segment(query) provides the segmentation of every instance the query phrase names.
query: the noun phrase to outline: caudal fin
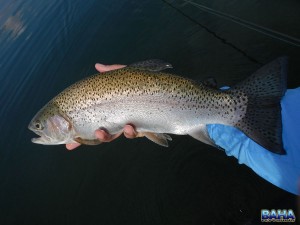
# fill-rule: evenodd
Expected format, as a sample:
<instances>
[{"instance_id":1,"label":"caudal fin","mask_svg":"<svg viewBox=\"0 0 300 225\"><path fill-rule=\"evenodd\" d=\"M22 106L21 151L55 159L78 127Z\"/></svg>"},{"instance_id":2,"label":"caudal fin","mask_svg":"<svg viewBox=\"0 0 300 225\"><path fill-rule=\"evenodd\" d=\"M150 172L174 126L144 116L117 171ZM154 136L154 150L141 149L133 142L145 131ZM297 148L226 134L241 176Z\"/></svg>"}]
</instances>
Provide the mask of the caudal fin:
<instances>
[{"instance_id":1,"label":"caudal fin","mask_svg":"<svg viewBox=\"0 0 300 225\"><path fill-rule=\"evenodd\" d=\"M247 95L248 101L246 114L235 126L242 130L246 135L269 151L279 154L285 154L285 150L283 149L282 134L281 108L280 101L286 90L287 62L287 57L280 57L260 69L248 78L230 90L235 96L242 92Z\"/></svg>"}]
</instances>

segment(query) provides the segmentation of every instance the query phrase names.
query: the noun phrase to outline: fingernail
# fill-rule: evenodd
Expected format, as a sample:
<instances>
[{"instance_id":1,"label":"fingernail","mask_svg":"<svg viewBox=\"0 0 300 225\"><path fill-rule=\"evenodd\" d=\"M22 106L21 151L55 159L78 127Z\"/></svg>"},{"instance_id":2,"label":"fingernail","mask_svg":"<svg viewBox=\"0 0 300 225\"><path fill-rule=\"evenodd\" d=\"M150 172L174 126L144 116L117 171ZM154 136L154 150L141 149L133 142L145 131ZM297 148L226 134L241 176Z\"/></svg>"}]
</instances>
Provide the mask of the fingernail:
<instances>
[{"instance_id":1,"label":"fingernail","mask_svg":"<svg viewBox=\"0 0 300 225\"><path fill-rule=\"evenodd\" d=\"M124 131L124 135L128 137L131 137L132 138L137 136L137 133L134 129L130 128L129 127L130 131L130 132L127 131L127 127L125 127Z\"/></svg>"},{"instance_id":2,"label":"fingernail","mask_svg":"<svg viewBox=\"0 0 300 225\"><path fill-rule=\"evenodd\" d=\"M111 135L106 132L107 131L102 130L98 130L98 132L97 130L95 134L96 138L97 138L101 141L105 141L109 139Z\"/></svg>"},{"instance_id":3,"label":"fingernail","mask_svg":"<svg viewBox=\"0 0 300 225\"><path fill-rule=\"evenodd\" d=\"M105 135L103 131L99 130L98 132L97 130L95 134L96 138L97 138L101 140L105 139L104 138L104 134Z\"/></svg>"},{"instance_id":4,"label":"fingernail","mask_svg":"<svg viewBox=\"0 0 300 225\"><path fill-rule=\"evenodd\" d=\"M100 63L96 63L95 65L100 66L105 66L105 65Z\"/></svg>"}]
</instances>

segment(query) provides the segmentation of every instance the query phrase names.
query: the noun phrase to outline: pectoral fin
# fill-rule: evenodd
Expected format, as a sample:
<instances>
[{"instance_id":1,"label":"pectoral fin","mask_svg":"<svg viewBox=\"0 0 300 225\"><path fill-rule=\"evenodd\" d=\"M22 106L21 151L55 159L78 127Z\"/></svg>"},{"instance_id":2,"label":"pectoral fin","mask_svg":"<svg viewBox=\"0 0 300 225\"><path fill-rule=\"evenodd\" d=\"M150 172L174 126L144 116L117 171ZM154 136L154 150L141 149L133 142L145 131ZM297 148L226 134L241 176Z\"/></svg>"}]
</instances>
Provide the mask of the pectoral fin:
<instances>
[{"instance_id":1,"label":"pectoral fin","mask_svg":"<svg viewBox=\"0 0 300 225\"><path fill-rule=\"evenodd\" d=\"M150 140L159 145L166 147L168 147L168 140L171 141L172 139L169 135L161 133L156 133L146 132L142 132L144 133L139 133L140 138L142 136L148 137L147 138Z\"/></svg>"},{"instance_id":2,"label":"pectoral fin","mask_svg":"<svg viewBox=\"0 0 300 225\"><path fill-rule=\"evenodd\" d=\"M100 140L96 139L89 139L91 140L87 139L83 139L79 137L78 137L74 139L75 141L81 144L88 145L97 145L102 143Z\"/></svg>"},{"instance_id":3,"label":"pectoral fin","mask_svg":"<svg viewBox=\"0 0 300 225\"><path fill-rule=\"evenodd\" d=\"M219 148L209 136L207 129L205 124L202 124L196 128L194 128L188 132L189 135L198 140L206 144Z\"/></svg>"}]
</instances>

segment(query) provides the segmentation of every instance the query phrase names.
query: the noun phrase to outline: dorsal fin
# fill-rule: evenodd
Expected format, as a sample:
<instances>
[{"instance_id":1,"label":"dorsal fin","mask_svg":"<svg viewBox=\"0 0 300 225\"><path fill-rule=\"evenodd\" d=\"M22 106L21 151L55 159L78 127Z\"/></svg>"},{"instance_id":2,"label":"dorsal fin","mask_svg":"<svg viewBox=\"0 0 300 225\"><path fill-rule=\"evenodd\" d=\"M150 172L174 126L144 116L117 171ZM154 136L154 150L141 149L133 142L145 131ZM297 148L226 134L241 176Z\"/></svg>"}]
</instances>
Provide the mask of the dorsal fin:
<instances>
[{"instance_id":1,"label":"dorsal fin","mask_svg":"<svg viewBox=\"0 0 300 225\"><path fill-rule=\"evenodd\" d=\"M173 68L171 64L163 61L164 60L156 59L149 59L151 60L147 60L139 62L134 63L129 65L129 67L133 67L138 69L152 71L156 72L161 71L165 69Z\"/></svg>"},{"instance_id":2,"label":"dorsal fin","mask_svg":"<svg viewBox=\"0 0 300 225\"><path fill-rule=\"evenodd\" d=\"M209 78L204 79L201 83L208 87L215 89L218 89L217 83L216 79L212 77L207 77Z\"/></svg>"}]
</instances>

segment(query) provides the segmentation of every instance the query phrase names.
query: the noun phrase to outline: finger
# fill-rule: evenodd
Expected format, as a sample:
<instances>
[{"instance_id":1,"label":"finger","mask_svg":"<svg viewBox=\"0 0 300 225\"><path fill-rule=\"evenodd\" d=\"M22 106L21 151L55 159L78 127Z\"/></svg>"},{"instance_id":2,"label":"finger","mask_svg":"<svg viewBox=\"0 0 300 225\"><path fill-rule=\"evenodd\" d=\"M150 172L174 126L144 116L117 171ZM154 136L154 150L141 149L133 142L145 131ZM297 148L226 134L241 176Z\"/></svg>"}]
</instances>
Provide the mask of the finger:
<instances>
[{"instance_id":1,"label":"finger","mask_svg":"<svg viewBox=\"0 0 300 225\"><path fill-rule=\"evenodd\" d=\"M138 134L135 130L135 128L131 125L125 125L124 128L123 133L124 131L124 136L131 139L134 138L136 138Z\"/></svg>"},{"instance_id":2,"label":"finger","mask_svg":"<svg viewBox=\"0 0 300 225\"><path fill-rule=\"evenodd\" d=\"M118 69L125 67L127 66L125 65L116 64L112 65L105 65L98 63L96 63L95 66L96 70L98 70L100 72L105 72Z\"/></svg>"},{"instance_id":3,"label":"finger","mask_svg":"<svg viewBox=\"0 0 300 225\"><path fill-rule=\"evenodd\" d=\"M70 144L66 144L67 151L68 150L72 150L80 146L82 144L78 143L68 143Z\"/></svg>"},{"instance_id":4,"label":"finger","mask_svg":"<svg viewBox=\"0 0 300 225\"><path fill-rule=\"evenodd\" d=\"M112 135L107 132L104 130L96 130L95 133L96 138L97 138L102 142L110 142L120 136L122 133Z\"/></svg>"}]
</instances>

